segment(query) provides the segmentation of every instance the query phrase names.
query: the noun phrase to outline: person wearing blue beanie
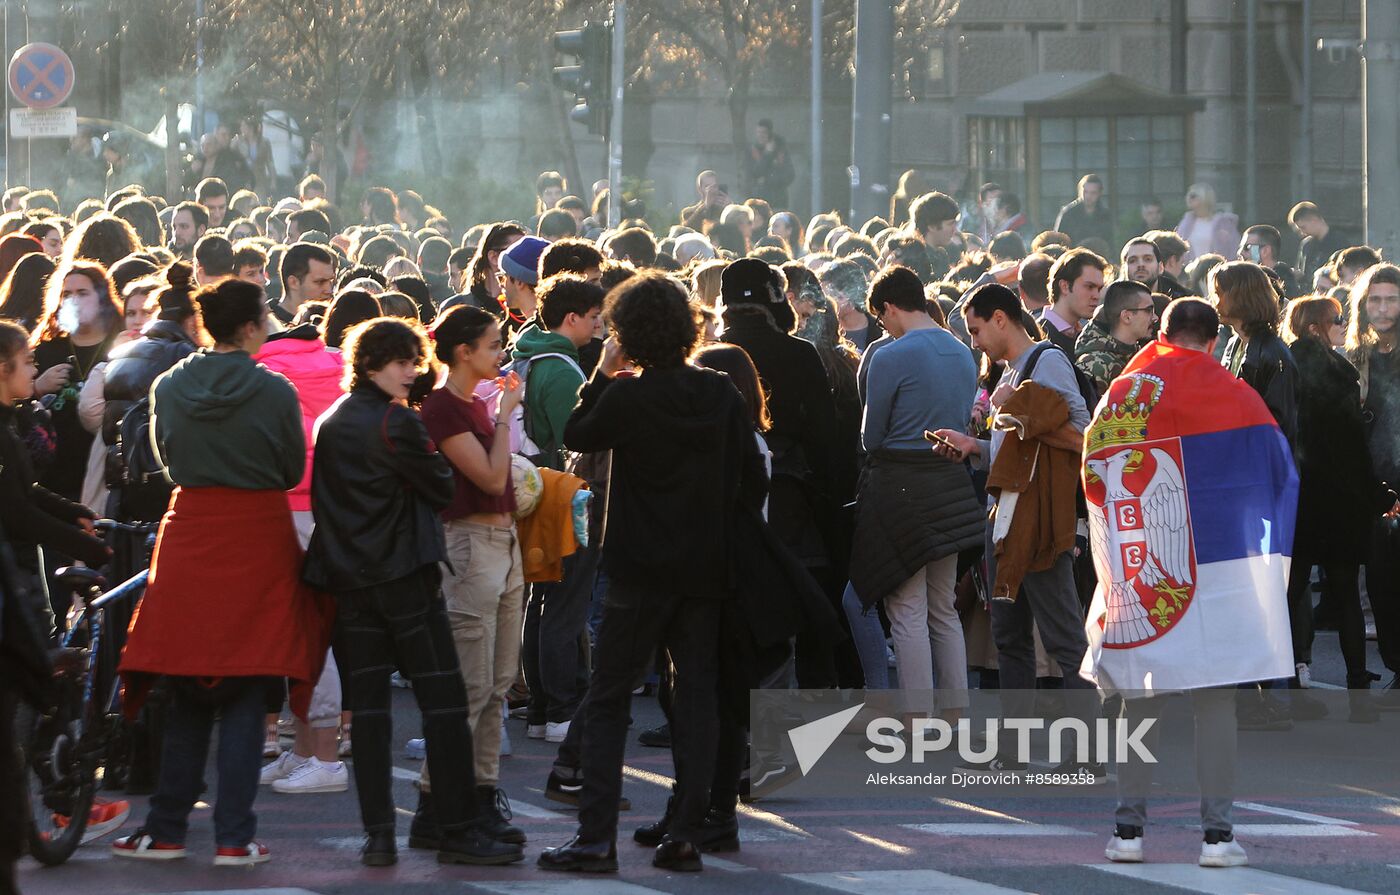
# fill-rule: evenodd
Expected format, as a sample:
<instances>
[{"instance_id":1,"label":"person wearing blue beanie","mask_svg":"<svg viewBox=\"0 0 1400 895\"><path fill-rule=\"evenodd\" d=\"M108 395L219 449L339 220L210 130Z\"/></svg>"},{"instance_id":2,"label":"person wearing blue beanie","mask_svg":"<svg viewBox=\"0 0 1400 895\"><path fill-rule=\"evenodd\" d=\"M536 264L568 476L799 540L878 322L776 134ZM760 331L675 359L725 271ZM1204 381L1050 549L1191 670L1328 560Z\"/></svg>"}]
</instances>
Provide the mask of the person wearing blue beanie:
<instances>
[{"instance_id":1,"label":"person wearing blue beanie","mask_svg":"<svg viewBox=\"0 0 1400 895\"><path fill-rule=\"evenodd\" d=\"M540 257L550 244L547 240L532 236L527 236L517 241L500 256L500 268L507 276L518 280L533 287L538 281L538 262Z\"/></svg>"},{"instance_id":2,"label":"person wearing blue beanie","mask_svg":"<svg viewBox=\"0 0 1400 895\"><path fill-rule=\"evenodd\" d=\"M505 302L506 319L503 323L503 336L508 342L519 331L526 327L535 314L537 303L535 288L538 282L538 266L539 258L550 243L537 237L527 236L516 242L500 255L500 281Z\"/></svg>"}]
</instances>

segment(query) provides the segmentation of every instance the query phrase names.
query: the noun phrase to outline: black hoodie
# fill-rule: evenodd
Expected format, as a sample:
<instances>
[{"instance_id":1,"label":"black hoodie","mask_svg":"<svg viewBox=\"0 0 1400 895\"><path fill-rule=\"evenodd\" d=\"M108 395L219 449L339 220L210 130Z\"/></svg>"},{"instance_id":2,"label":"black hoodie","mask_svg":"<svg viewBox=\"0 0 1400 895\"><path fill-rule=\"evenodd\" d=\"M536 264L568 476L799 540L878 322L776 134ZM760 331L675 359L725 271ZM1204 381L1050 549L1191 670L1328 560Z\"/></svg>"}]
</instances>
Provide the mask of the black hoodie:
<instances>
[{"instance_id":1,"label":"black hoodie","mask_svg":"<svg viewBox=\"0 0 1400 895\"><path fill-rule=\"evenodd\" d=\"M579 453L614 450L602 541L602 563L611 578L637 586L704 598L729 597L734 581L732 532L739 506L761 507L767 490L765 468L742 397L723 373L688 366L649 369L641 376L610 378L597 372L581 391L579 404L564 429L564 444Z\"/></svg>"}]
</instances>

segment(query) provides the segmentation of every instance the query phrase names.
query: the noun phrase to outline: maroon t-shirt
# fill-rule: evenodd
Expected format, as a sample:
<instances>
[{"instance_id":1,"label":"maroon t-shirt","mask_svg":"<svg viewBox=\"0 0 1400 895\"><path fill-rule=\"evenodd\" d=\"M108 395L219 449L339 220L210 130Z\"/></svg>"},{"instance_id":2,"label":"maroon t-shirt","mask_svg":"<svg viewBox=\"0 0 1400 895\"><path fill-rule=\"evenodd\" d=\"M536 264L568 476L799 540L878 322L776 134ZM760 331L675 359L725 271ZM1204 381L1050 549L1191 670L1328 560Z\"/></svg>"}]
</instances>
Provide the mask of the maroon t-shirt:
<instances>
[{"instance_id":1,"label":"maroon t-shirt","mask_svg":"<svg viewBox=\"0 0 1400 895\"><path fill-rule=\"evenodd\" d=\"M421 411L421 418L431 438L439 446L452 437L465 433L474 434L485 451L490 454L496 436L496 427L489 413L486 402L476 397L469 401L462 399L445 387L434 390L424 401ZM455 492L451 503L440 515L447 522L478 513L513 513L516 508L514 489L510 477L503 495L495 496L486 494L453 465Z\"/></svg>"}]
</instances>

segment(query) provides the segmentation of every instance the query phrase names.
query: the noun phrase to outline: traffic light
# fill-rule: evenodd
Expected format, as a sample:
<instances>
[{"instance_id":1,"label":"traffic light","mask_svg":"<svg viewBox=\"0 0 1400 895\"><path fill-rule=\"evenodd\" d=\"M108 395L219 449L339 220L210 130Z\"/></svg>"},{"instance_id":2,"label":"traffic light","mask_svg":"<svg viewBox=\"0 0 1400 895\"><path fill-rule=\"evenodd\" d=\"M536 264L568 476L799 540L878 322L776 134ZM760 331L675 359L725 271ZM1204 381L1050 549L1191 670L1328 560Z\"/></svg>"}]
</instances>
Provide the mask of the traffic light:
<instances>
[{"instance_id":1,"label":"traffic light","mask_svg":"<svg viewBox=\"0 0 1400 895\"><path fill-rule=\"evenodd\" d=\"M556 85L574 93L575 104L569 115L572 120L585 124L590 134L606 135L609 112L611 25L599 23L586 23L582 29L555 32L554 47L556 55L577 58L577 64L557 65L553 70L553 78Z\"/></svg>"}]
</instances>

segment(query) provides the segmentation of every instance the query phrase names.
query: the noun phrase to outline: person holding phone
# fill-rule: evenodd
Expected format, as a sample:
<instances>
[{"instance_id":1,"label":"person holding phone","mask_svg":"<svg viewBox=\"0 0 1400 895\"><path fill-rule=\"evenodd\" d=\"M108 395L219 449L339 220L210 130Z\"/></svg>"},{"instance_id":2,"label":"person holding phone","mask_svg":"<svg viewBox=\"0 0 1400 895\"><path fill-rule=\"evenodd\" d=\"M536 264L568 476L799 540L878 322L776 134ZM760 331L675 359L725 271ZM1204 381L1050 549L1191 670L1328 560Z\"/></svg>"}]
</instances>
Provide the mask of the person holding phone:
<instances>
[{"instance_id":1,"label":"person holding phone","mask_svg":"<svg viewBox=\"0 0 1400 895\"><path fill-rule=\"evenodd\" d=\"M1297 274L1289 265L1278 260L1281 247L1281 235L1275 227L1265 224L1249 226L1242 235L1237 254L1238 260L1254 262L1276 276L1282 287L1285 296L1290 299L1301 296L1303 292L1299 286Z\"/></svg>"},{"instance_id":2,"label":"person holding phone","mask_svg":"<svg viewBox=\"0 0 1400 895\"><path fill-rule=\"evenodd\" d=\"M730 204L728 185L721 182L718 174L712 170L704 170L697 177L696 186L699 202L682 210L681 221L683 225L699 232L703 232L708 224L718 223L725 207Z\"/></svg>"}]
</instances>

